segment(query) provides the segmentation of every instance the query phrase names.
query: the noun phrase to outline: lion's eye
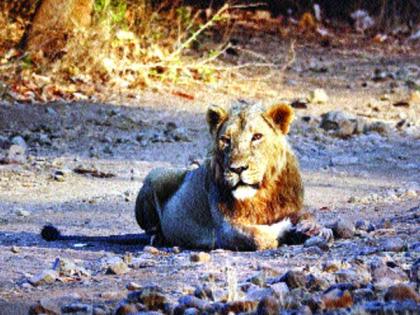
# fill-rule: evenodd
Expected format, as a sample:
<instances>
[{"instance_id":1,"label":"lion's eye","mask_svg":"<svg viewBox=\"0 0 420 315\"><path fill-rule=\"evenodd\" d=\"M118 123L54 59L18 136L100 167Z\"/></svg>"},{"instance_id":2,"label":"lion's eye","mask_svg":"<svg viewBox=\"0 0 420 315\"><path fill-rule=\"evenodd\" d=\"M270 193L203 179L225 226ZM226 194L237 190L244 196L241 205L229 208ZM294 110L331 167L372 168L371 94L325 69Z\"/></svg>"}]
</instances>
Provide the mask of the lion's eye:
<instances>
[{"instance_id":1,"label":"lion's eye","mask_svg":"<svg viewBox=\"0 0 420 315\"><path fill-rule=\"evenodd\" d=\"M219 139L222 144L227 146L230 145L230 138L226 136L221 136L220 139Z\"/></svg>"},{"instance_id":2,"label":"lion's eye","mask_svg":"<svg viewBox=\"0 0 420 315\"><path fill-rule=\"evenodd\" d=\"M263 135L259 133L257 133L253 135L252 140L253 141L257 141L262 139L263 137Z\"/></svg>"}]
</instances>

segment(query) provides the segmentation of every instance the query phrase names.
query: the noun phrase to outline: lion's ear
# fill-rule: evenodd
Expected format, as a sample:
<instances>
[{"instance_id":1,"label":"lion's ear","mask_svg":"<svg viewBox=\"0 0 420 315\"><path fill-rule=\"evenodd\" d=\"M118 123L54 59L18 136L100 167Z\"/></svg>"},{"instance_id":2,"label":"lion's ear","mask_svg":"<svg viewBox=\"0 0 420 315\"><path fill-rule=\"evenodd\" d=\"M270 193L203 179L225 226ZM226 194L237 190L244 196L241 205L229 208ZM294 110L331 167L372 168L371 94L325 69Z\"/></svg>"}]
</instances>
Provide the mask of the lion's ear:
<instances>
[{"instance_id":1,"label":"lion's ear","mask_svg":"<svg viewBox=\"0 0 420 315\"><path fill-rule=\"evenodd\" d=\"M228 115L228 114L222 107L215 105L210 105L207 111L206 119L209 126L210 132L213 136L215 134L222 123L227 119Z\"/></svg>"},{"instance_id":2,"label":"lion's ear","mask_svg":"<svg viewBox=\"0 0 420 315\"><path fill-rule=\"evenodd\" d=\"M272 120L277 127L281 130L283 134L287 134L289 131L290 125L294 117L294 113L292 108L289 105L285 104L277 104L272 106L266 111L265 115Z\"/></svg>"}]
</instances>

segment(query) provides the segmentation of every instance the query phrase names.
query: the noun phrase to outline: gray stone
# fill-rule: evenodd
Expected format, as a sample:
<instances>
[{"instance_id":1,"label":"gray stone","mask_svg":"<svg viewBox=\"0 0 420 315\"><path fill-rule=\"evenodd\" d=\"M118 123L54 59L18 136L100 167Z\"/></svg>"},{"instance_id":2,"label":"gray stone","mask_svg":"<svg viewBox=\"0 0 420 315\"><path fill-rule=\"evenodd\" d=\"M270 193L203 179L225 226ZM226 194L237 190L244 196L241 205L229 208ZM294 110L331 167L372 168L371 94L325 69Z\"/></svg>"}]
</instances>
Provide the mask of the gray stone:
<instances>
[{"instance_id":1,"label":"gray stone","mask_svg":"<svg viewBox=\"0 0 420 315\"><path fill-rule=\"evenodd\" d=\"M115 257L109 260L108 259L108 263L106 272L109 274L114 274L119 275L127 273L130 269L126 263L120 258L119 257Z\"/></svg>"},{"instance_id":2,"label":"gray stone","mask_svg":"<svg viewBox=\"0 0 420 315\"><path fill-rule=\"evenodd\" d=\"M193 307L197 309L202 310L206 309L209 305L209 302L198 298L194 296L190 295L187 295L182 297L178 299L178 303L181 305L182 305L187 308Z\"/></svg>"},{"instance_id":3,"label":"gray stone","mask_svg":"<svg viewBox=\"0 0 420 315\"><path fill-rule=\"evenodd\" d=\"M320 104L327 103L329 100L329 98L325 90L320 88L318 88L311 91L308 97L308 101L311 103L316 104Z\"/></svg>"},{"instance_id":4,"label":"gray stone","mask_svg":"<svg viewBox=\"0 0 420 315\"><path fill-rule=\"evenodd\" d=\"M368 133L375 132L381 135L386 136L390 134L391 130L391 129L390 125L384 122L380 121L377 121L372 123L364 125L364 129L363 131L364 133Z\"/></svg>"},{"instance_id":5,"label":"gray stone","mask_svg":"<svg viewBox=\"0 0 420 315\"><path fill-rule=\"evenodd\" d=\"M378 266L374 266L372 271L373 283L378 290L383 290L393 285L401 283L408 282L408 276L398 267L391 268L386 265L380 265Z\"/></svg>"},{"instance_id":6,"label":"gray stone","mask_svg":"<svg viewBox=\"0 0 420 315\"><path fill-rule=\"evenodd\" d=\"M318 236L314 236L312 237L311 237L304 242L304 247L314 247L314 246L318 247L322 249L329 249L327 241L323 238Z\"/></svg>"},{"instance_id":7,"label":"gray stone","mask_svg":"<svg viewBox=\"0 0 420 315\"><path fill-rule=\"evenodd\" d=\"M55 270L47 269L32 277L28 280L32 285L36 286L53 283L54 282L56 281L58 277L58 273Z\"/></svg>"},{"instance_id":8,"label":"gray stone","mask_svg":"<svg viewBox=\"0 0 420 315\"><path fill-rule=\"evenodd\" d=\"M281 277L281 282L285 282L289 288L293 289L296 288L300 288L305 287L306 283L306 277L304 273L300 271L295 271L291 270Z\"/></svg>"},{"instance_id":9,"label":"gray stone","mask_svg":"<svg viewBox=\"0 0 420 315\"><path fill-rule=\"evenodd\" d=\"M203 299L214 301L214 297L213 292L210 287L206 284L205 284L202 286L197 287L194 291L194 296L198 298Z\"/></svg>"},{"instance_id":10,"label":"gray stone","mask_svg":"<svg viewBox=\"0 0 420 315\"><path fill-rule=\"evenodd\" d=\"M71 304L63 306L61 309L61 310L63 314L67 314L90 315L93 313L93 309L92 305L79 303L71 303Z\"/></svg>"},{"instance_id":11,"label":"gray stone","mask_svg":"<svg viewBox=\"0 0 420 315\"><path fill-rule=\"evenodd\" d=\"M25 153L26 149L25 147L19 145L13 144L9 149L7 152L6 157L6 162L9 163L15 163L22 164L26 162L27 158Z\"/></svg>"},{"instance_id":12,"label":"gray stone","mask_svg":"<svg viewBox=\"0 0 420 315\"><path fill-rule=\"evenodd\" d=\"M209 262L211 259L211 255L205 252L195 252L190 255L190 260L193 262L198 262L202 263Z\"/></svg>"},{"instance_id":13,"label":"gray stone","mask_svg":"<svg viewBox=\"0 0 420 315\"><path fill-rule=\"evenodd\" d=\"M247 293L246 296L246 300L253 301L257 301L257 302L263 299L264 298L273 296L275 294L273 289L271 288L258 288L254 289L250 289Z\"/></svg>"},{"instance_id":14,"label":"gray stone","mask_svg":"<svg viewBox=\"0 0 420 315\"><path fill-rule=\"evenodd\" d=\"M23 209L17 209L15 213L17 217L18 216L23 217L27 217L31 215L31 212Z\"/></svg>"},{"instance_id":15,"label":"gray stone","mask_svg":"<svg viewBox=\"0 0 420 315\"><path fill-rule=\"evenodd\" d=\"M351 238L354 236L355 228L354 224L349 220L340 218L342 219L337 220L330 228L333 230L334 234L335 237L347 239Z\"/></svg>"},{"instance_id":16,"label":"gray stone","mask_svg":"<svg viewBox=\"0 0 420 315\"><path fill-rule=\"evenodd\" d=\"M286 283L282 282L277 282L279 283L275 283L270 286L274 293L277 297L281 306L285 306L286 300L289 293L289 289Z\"/></svg>"},{"instance_id":17,"label":"gray stone","mask_svg":"<svg viewBox=\"0 0 420 315\"><path fill-rule=\"evenodd\" d=\"M27 146L26 141L22 138L24 137L18 136L16 136L12 138L11 143L14 145L20 146L24 148L26 151Z\"/></svg>"},{"instance_id":18,"label":"gray stone","mask_svg":"<svg viewBox=\"0 0 420 315\"><path fill-rule=\"evenodd\" d=\"M394 237L396 238L390 238L388 239L382 244L384 251L395 252L400 252L404 250L406 246L405 242L400 238L398 237Z\"/></svg>"},{"instance_id":19,"label":"gray stone","mask_svg":"<svg viewBox=\"0 0 420 315\"><path fill-rule=\"evenodd\" d=\"M325 130L330 132L333 135L342 138L346 138L359 133L363 132L364 128L364 121L349 114L339 111L332 111L322 115L321 120L320 127Z\"/></svg>"}]
</instances>

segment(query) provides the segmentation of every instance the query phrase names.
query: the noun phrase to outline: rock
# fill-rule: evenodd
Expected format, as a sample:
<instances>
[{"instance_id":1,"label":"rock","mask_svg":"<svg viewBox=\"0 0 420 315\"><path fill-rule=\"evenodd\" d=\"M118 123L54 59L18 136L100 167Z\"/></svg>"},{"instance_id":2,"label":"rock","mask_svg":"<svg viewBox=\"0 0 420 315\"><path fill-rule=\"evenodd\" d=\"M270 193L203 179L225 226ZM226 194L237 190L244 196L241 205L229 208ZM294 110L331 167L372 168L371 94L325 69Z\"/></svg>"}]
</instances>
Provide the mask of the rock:
<instances>
[{"instance_id":1,"label":"rock","mask_svg":"<svg viewBox=\"0 0 420 315\"><path fill-rule=\"evenodd\" d=\"M160 254L159 248L158 250L156 247L152 246L145 246L143 250L146 253L153 254L151 255L156 255Z\"/></svg>"},{"instance_id":2,"label":"rock","mask_svg":"<svg viewBox=\"0 0 420 315\"><path fill-rule=\"evenodd\" d=\"M36 304L31 306L29 312L30 315L46 314L51 315L56 315L61 314L61 311L59 303L60 302L55 299L51 299L45 298L47 299L42 299L37 303Z\"/></svg>"},{"instance_id":3,"label":"rock","mask_svg":"<svg viewBox=\"0 0 420 315\"><path fill-rule=\"evenodd\" d=\"M0 149L7 149L5 148L9 147L10 143L7 137L0 135Z\"/></svg>"},{"instance_id":4,"label":"rock","mask_svg":"<svg viewBox=\"0 0 420 315\"><path fill-rule=\"evenodd\" d=\"M92 306L88 304L76 303L71 303L73 304L66 305L61 308L62 313L76 313L79 315L80 315L84 314L89 315L93 313L93 308Z\"/></svg>"},{"instance_id":5,"label":"rock","mask_svg":"<svg viewBox=\"0 0 420 315\"><path fill-rule=\"evenodd\" d=\"M346 155L340 155L336 156L333 156L331 159L331 166L345 166L350 165L357 164L359 161L358 157Z\"/></svg>"},{"instance_id":6,"label":"rock","mask_svg":"<svg viewBox=\"0 0 420 315\"><path fill-rule=\"evenodd\" d=\"M33 285L36 286L53 283L54 282L56 281L58 277L58 273L55 270L47 269L27 280Z\"/></svg>"},{"instance_id":7,"label":"rock","mask_svg":"<svg viewBox=\"0 0 420 315\"><path fill-rule=\"evenodd\" d=\"M178 301L178 303L186 308L188 308L192 307L200 310L204 310L209 306L209 302L198 298L194 296L190 295L188 295L181 297Z\"/></svg>"},{"instance_id":8,"label":"rock","mask_svg":"<svg viewBox=\"0 0 420 315\"><path fill-rule=\"evenodd\" d=\"M405 284L398 284L388 288L384 296L384 300L387 301L400 301L411 300L420 303L420 295L416 292L409 286Z\"/></svg>"},{"instance_id":9,"label":"rock","mask_svg":"<svg viewBox=\"0 0 420 315\"><path fill-rule=\"evenodd\" d=\"M279 283L275 283L270 286L274 293L277 297L281 306L284 307L289 293L289 289L286 283L282 282L277 282Z\"/></svg>"},{"instance_id":10,"label":"rock","mask_svg":"<svg viewBox=\"0 0 420 315\"><path fill-rule=\"evenodd\" d=\"M148 310L163 310L164 307L168 302L161 288L156 286L148 286L138 291L130 292L127 296L127 300L132 303L143 303Z\"/></svg>"},{"instance_id":11,"label":"rock","mask_svg":"<svg viewBox=\"0 0 420 315\"><path fill-rule=\"evenodd\" d=\"M11 250L11 252L16 254L21 252L20 248L16 246L12 246L10 250Z\"/></svg>"},{"instance_id":12,"label":"rock","mask_svg":"<svg viewBox=\"0 0 420 315\"><path fill-rule=\"evenodd\" d=\"M383 290L393 285L405 282L409 280L406 274L398 267L391 268L386 265L381 265L377 266L373 266L372 276L373 278L373 283L378 290Z\"/></svg>"},{"instance_id":13,"label":"rock","mask_svg":"<svg viewBox=\"0 0 420 315\"><path fill-rule=\"evenodd\" d=\"M354 224L349 220L343 219L342 218L338 220L330 227L333 231L335 237L339 238L348 239L353 237L354 236L355 228Z\"/></svg>"},{"instance_id":14,"label":"rock","mask_svg":"<svg viewBox=\"0 0 420 315\"><path fill-rule=\"evenodd\" d=\"M24 141L23 137L19 136L16 136L12 138L11 143L14 145L20 146L21 147L25 149L25 150L27 149L27 145L25 139Z\"/></svg>"},{"instance_id":15,"label":"rock","mask_svg":"<svg viewBox=\"0 0 420 315\"><path fill-rule=\"evenodd\" d=\"M420 105L420 91L416 90L415 90L411 92L408 99L408 102L413 105Z\"/></svg>"},{"instance_id":16,"label":"rock","mask_svg":"<svg viewBox=\"0 0 420 315\"><path fill-rule=\"evenodd\" d=\"M343 291L339 289L335 289L326 293L322 296L322 300L325 306L325 308L329 310L341 308L347 308L352 306L353 304L353 300L351 295L349 291L347 290Z\"/></svg>"},{"instance_id":17,"label":"rock","mask_svg":"<svg viewBox=\"0 0 420 315\"><path fill-rule=\"evenodd\" d=\"M329 281L328 281L323 278L314 276L313 274L310 274L307 278L306 288L310 291L312 292L315 291L323 291L329 287L330 285Z\"/></svg>"},{"instance_id":18,"label":"rock","mask_svg":"<svg viewBox=\"0 0 420 315\"><path fill-rule=\"evenodd\" d=\"M58 170L54 170L51 176L54 180L62 182L72 173L72 170L68 169L56 169Z\"/></svg>"},{"instance_id":19,"label":"rock","mask_svg":"<svg viewBox=\"0 0 420 315\"><path fill-rule=\"evenodd\" d=\"M330 132L333 135L342 138L347 138L355 134L363 133L364 128L364 121L349 114L339 111L332 111L321 115L321 120L320 127L325 130Z\"/></svg>"},{"instance_id":20,"label":"rock","mask_svg":"<svg viewBox=\"0 0 420 315\"><path fill-rule=\"evenodd\" d=\"M127 273L130 269L126 263L120 258L118 257L114 257L108 261L108 265L106 271L106 273L110 274L114 274L119 275Z\"/></svg>"},{"instance_id":21,"label":"rock","mask_svg":"<svg viewBox=\"0 0 420 315\"><path fill-rule=\"evenodd\" d=\"M391 129L390 125L384 122L380 121L378 121L368 124L365 125L363 131L364 133L368 133L375 132L381 135L386 136L390 134L391 133Z\"/></svg>"},{"instance_id":22,"label":"rock","mask_svg":"<svg viewBox=\"0 0 420 315\"><path fill-rule=\"evenodd\" d=\"M363 268L353 268L349 269L342 269L334 273L335 278L337 283L346 283L351 284L354 288L359 288L366 285L370 283L372 279L371 274L366 270L361 269Z\"/></svg>"},{"instance_id":23,"label":"rock","mask_svg":"<svg viewBox=\"0 0 420 315\"><path fill-rule=\"evenodd\" d=\"M58 272L60 276L85 276L89 277L90 273L84 268L79 266L77 266L75 262L69 259L61 258L57 258L54 263L53 269L57 271Z\"/></svg>"},{"instance_id":24,"label":"rock","mask_svg":"<svg viewBox=\"0 0 420 315\"><path fill-rule=\"evenodd\" d=\"M271 296L267 296L262 299L258 304L257 308L256 315L278 315L280 311L280 306L278 302L275 298Z\"/></svg>"},{"instance_id":25,"label":"rock","mask_svg":"<svg viewBox=\"0 0 420 315\"><path fill-rule=\"evenodd\" d=\"M313 89L315 90L311 91L308 97L308 101L311 103L316 104L320 104L327 103L329 100L329 98L325 90L320 88L316 89Z\"/></svg>"},{"instance_id":26,"label":"rock","mask_svg":"<svg viewBox=\"0 0 420 315\"><path fill-rule=\"evenodd\" d=\"M139 284L134 282L129 282L126 286L127 290L132 291L139 290L143 287Z\"/></svg>"},{"instance_id":27,"label":"rock","mask_svg":"<svg viewBox=\"0 0 420 315\"><path fill-rule=\"evenodd\" d=\"M366 220L360 219L362 220L357 220L355 223L355 228L358 230L369 232L371 232L375 230L375 226L373 224Z\"/></svg>"},{"instance_id":28,"label":"rock","mask_svg":"<svg viewBox=\"0 0 420 315\"><path fill-rule=\"evenodd\" d=\"M234 302L229 302L224 305L221 313L226 315L232 313L236 314L246 312L251 312L255 311L258 305L258 302L252 301L232 301Z\"/></svg>"},{"instance_id":29,"label":"rock","mask_svg":"<svg viewBox=\"0 0 420 315\"><path fill-rule=\"evenodd\" d=\"M101 297L106 300L116 300L121 298L122 291L105 291L100 294Z\"/></svg>"},{"instance_id":30,"label":"rock","mask_svg":"<svg viewBox=\"0 0 420 315\"><path fill-rule=\"evenodd\" d=\"M138 311L142 310L138 308L138 304L131 304L124 302L120 303L119 304L115 309L114 314L117 315L125 315L138 314Z\"/></svg>"},{"instance_id":31,"label":"rock","mask_svg":"<svg viewBox=\"0 0 420 315\"><path fill-rule=\"evenodd\" d=\"M329 248L327 241L323 238L318 236L314 236L312 237L311 237L304 242L304 247L311 247L315 246L320 248L324 250L328 250Z\"/></svg>"},{"instance_id":32,"label":"rock","mask_svg":"<svg viewBox=\"0 0 420 315\"><path fill-rule=\"evenodd\" d=\"M357 289L353 291L353 297L355 304L367 301L371 301L375 299L375 295L373 291L371 289L365 288L361 288L363 289Z\"/></svg>"},{"instance_id":33,"label":"rock","mask_svg":"<svg viewBox=\"0 0 420 315\"><path fill-rule=\"evenodd\" d=\"M271 288L258 288L254 289L250 289L247 293L246 296L246 300L251 301L255 301L257 302L261 300L266 297L272 297L274 294L274 290Z\"/></svg>"},{"instance_id":34,"label":"rock","mask_svg":"<svg viewBox=\"0 0 420 315\"><path fill-rule=\"evenodd\" d=\"M206 284L205 284L202 286L197 287L194 291L194 296L200 299L202 299L214 301L214 297L213 292L210 287Z\"/></svg>"},{"instance_id":35,"label":"rock","mask_svg":"<svg viewBox=\"0 0 420 315\"><path fill-rule=\"evenodd\" d=\"M410 314L420 314L420 304L410 300L407 300L402 302L398 301L382 302L378 301L368 302L364 304L364 311L370 314Z\"/></svg>"},{"instance_id":36,"label":"rock","mask_svg":"<svg viewBox=\"0 0 420 315\"><path fill-rule=\"evenodd\" d=\"M390 238L386 240L385 241L382 246L384 251L395 252L399 252L403 251L406 246L405 247L405 242L400 238L398 237L394 237L396 238Z\"/></svg>"},{"instance_id":37,"label":"rock","mask_svg":"<svg viewBox=\"0 0 420 315\"><path fill-rule=\"evenodd\" d=\"M191 253L190 257L190 261L195 262L205 263L210 261L211 259L211 255L205 252L193 252L195 253Z\"/></svg>"},{"instance_id":38,"label":"rock","mask_svg":"<svg viewBox=\"0 0 420 315\"><path fill-rule=\"evenodd\" d=\"M291 270L286 273L286 274L282 276L280 282L285 282L289 288L293 289L296 288L304 288L306 285L306 277L304 273L300 271L295 271Z\"/></svg>"},{"instance_id":39,"label":"rock","mask_svg":"<svg viewBox=\"0 0 420 315\"><path fill-rule=\"evenodd\" d=\"M249 278L247 281L251 283L261 287L264 286L264 285L266 281L266 277L264 273L265 272L258 272L258 273Z\"/></svg>"},{"instance_id":40,"label":"rock","mask_svg":"<svg viewBox=\"0 0 420 315\"><path fill-rule=\"evenodd\" d=\"M418 287L420 287L420 258L418 258L413 264L410 270L410 278L413 282L418 284Z\"/></svg>"},{"instance_id":41,"label":"rock","mask_svg":"<svg viewBox=\"0 0 420 315\"><path fill-rule=\"evenodd\" d=\"M196 315L200 314L199 310L193 307L192 307L185 309L183 314L186 315Z\"/></svg>"},{"instance_id":42,"label":"rock","mask_svg":"<svg viewBox=\"0 0 420 315\"><path fill-rule=\"evenodd\" d=\"M5 161L10 164L13 163L22 164L26 162L27 158L25 154L26 149L23 147L19 145L15 145L14 143L9 149L6 155Z\"/></svg>"},{"instance_id":43,"label":"rock","mask_svg":"<svg viewBox=\"0 0 420 315\"><path fill-rule=\"evenodd\" d=\"M17 215L15 216L26 217L27 217L31 215L31 212L26 210L21 209L17 209L19 210L16 210L15 214Z\"/></svg>"}]
</instances>

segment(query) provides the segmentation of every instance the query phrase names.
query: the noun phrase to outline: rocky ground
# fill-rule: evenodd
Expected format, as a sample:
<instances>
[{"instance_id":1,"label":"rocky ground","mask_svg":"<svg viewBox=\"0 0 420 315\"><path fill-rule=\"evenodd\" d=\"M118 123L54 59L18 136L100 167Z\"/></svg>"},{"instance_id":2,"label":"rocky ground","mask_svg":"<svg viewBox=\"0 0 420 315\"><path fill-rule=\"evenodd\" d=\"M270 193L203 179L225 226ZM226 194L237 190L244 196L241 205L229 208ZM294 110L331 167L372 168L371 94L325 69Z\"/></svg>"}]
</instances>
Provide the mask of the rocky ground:
<instances>
[{"instance_id":1,"label":"rocky ground","mask_svg":"<svg viewBox=\"0 0 420 315\"><path fill-rule=\"evenodd\" d=\"M134 99L125 98L110 104L77 103L23 104L0 103L0 314L26 314L30 308L33 314L75 313L80 314L127 314L153 311L180 314L256 312L260 314L307 314L328 311L332 313L420 314L420 96L418 90L420 82L419 56L382 55L379 59L376 52L331 52L328 57L320 51L301 47L295 64L288 73L285 86L280 90L271 89L267 94L286 99L295 107L297 116L289 138L300 160L306 189L306 208L316 214L320 221L334 229L336 241L331 245L314 238L301 245L283 246L276 250L260 252L236 252L216 250L205 253L181 249L109 245L98 243L46 242L38 235L42 226L50 222L59 227L64 234L99 235L140 233L133 214L135 196L149 170L158 166L185 167L205 158L209 140L203 113L209 100L226 105L233 96L198 92L191 101L171 95L140 94Z\"/></svg>"}]
</instances>

